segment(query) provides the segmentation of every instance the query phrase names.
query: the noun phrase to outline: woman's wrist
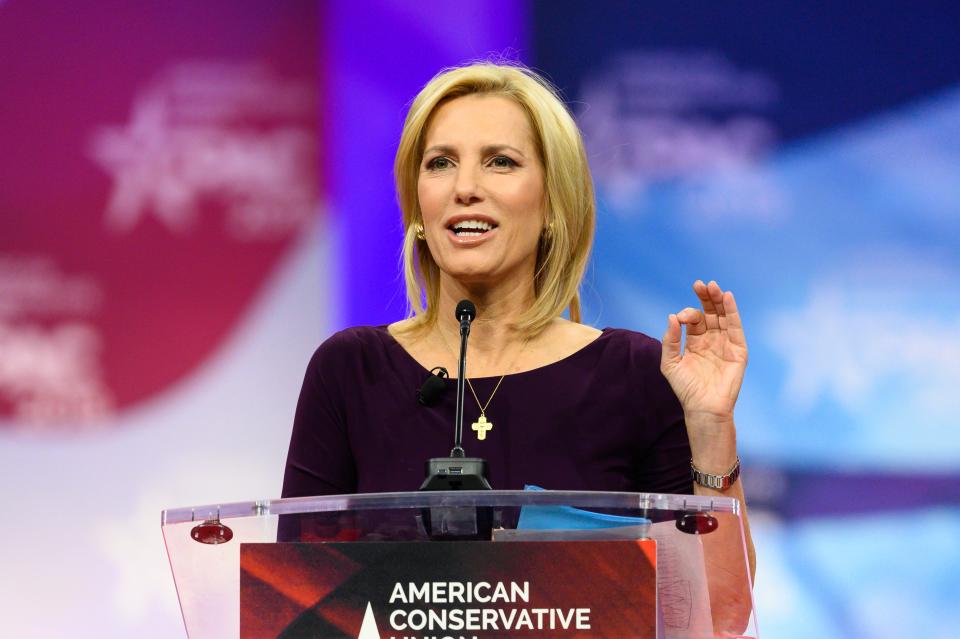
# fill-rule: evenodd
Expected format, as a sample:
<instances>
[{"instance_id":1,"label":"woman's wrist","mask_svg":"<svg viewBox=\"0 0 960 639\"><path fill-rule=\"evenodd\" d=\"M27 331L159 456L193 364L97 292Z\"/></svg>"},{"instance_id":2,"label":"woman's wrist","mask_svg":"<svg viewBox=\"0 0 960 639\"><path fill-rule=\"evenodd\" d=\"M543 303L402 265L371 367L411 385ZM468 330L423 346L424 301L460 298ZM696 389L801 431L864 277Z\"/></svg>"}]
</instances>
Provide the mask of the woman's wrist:
<instances>
[{"instance_id":1,"label":"woman's wrist","mask_svg":"<svg viewBox=\"0 0 960 639\"><path fill-rule=\"evenodd\" d=\"M706 420L702 415L686 416L686 422L693 464L700 472L716 475L728 473L738 460L736 433L736 428L732 419L719 420L710 418Z\"/></svg>"}]
</instances>

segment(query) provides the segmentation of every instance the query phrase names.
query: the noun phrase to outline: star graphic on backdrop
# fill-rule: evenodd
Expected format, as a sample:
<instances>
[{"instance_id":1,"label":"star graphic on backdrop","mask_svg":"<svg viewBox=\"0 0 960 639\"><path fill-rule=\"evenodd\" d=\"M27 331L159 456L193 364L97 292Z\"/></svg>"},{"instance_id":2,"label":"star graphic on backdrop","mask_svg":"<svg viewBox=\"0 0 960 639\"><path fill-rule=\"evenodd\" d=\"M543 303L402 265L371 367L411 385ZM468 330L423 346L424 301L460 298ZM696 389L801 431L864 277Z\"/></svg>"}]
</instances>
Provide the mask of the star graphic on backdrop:
<instances>
[{"instance_id":1,"label":"star graphic on backdrop","mask_svg":"<svg viewBox=\"0 0 960 639\"><path fill-rule=\"evenodd\" d=\"M901 385L901 402L913 401L929 410L938 406L957 406L957 396L952 391L960 377L960 340L955 337L957 331L944 328L960 326L960 316L945 311L938 317L933 318L892 308L875 308L863 302L852 291L829 285L814 286L807 302L802 306L773 313L768 319L767 344L786 363L785 398L797 409L810 411L817 402L830 398L855 415L870 409L871 402L883 399L879 394L884 383L896 381ZM919 391L910 387L910 380L923 380ZM884 293L878 292L873 297L878 300Z\"/></svg>"},{"instance_id":2,"label":"star graphic on backdrop","mask_svg":"<svg viewBox=\"0 0 960 639\"><path fill-rule=\"evenodd\" d=\"M193 190L178 174L177 158L178 136L168 121L167 111L163 97L158 94L148 94L137 101L129 124L124 127L103 127L94 137L91 153L95 160L113 176L114 183L106 211L106 223L114 230L125 231L134 227L142 216L150 211L172 230L182 231L190 225L193 219Z\"/></svg>"}]
</instances>

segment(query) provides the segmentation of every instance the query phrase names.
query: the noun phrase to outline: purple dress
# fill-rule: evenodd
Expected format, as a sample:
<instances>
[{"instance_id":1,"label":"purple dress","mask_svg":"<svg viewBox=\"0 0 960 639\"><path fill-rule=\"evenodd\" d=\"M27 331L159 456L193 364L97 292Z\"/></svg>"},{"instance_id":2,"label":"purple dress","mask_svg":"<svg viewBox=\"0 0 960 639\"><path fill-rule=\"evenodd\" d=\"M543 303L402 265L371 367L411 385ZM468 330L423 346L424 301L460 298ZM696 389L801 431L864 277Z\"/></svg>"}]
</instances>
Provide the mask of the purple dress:
<instances>
[{"instance_id":1,"label":"purple dress","mask_svg":"<svg viewBox=\"0 0 960 639\"><path fill-rule=\"evenodd\" d=\"M560 361L529 371L506 376L485 412L494 427L481 442L469 426L479 418L479 408L468 388L464 414L464 447L468 456L483 457L489 462L489 482L494 489L520 489L529 483L548 489L691 493L690 450L680 404L659 370L660 342L640 333L607 327L595 341ZM428 458L447 456L452 446L456 381L447 379L447 390L439 404L429 408L419 404L415 393L429 373L382 327L355 327L334 334L317 349L308 365L295 417L282 490L283 497L417 490L424 478L424 463ZM485 403L499 378L470 378L478 396Z\"/></svg>"}]
</instances>

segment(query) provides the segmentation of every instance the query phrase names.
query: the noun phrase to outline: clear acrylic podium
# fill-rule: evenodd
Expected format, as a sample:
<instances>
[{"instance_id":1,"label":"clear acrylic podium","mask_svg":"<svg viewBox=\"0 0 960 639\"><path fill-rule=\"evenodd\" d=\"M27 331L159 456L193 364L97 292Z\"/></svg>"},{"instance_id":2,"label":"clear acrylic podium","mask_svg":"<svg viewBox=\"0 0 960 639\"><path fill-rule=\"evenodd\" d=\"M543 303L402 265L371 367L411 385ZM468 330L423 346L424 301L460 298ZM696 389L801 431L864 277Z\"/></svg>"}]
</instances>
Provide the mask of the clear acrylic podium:
<instances>
[{"instance_id":1,"label":"clear acrylic podium","mask_svg":"<svg viewBox=\"0 0 960 639\"><path fill-rule=\"evenodd\" d=\"M235 639L240 636L240 546L247 543L429 541L431 537L423 520L432 512L433 528L457 527L459 514L483 511L491 521L493 542L516 543L532 540L596 540L653 538L657 544L657 637L673 638L758 637L739 501L729 498L633 493L544 491L453 491L365 494L267 500L171 509L162 512L162 530L189 639ZM642 519L643 523L586 530L565 526L550 530L517 529L522 513L564 511L571 509Z\"/></svg>"}]
</instances>

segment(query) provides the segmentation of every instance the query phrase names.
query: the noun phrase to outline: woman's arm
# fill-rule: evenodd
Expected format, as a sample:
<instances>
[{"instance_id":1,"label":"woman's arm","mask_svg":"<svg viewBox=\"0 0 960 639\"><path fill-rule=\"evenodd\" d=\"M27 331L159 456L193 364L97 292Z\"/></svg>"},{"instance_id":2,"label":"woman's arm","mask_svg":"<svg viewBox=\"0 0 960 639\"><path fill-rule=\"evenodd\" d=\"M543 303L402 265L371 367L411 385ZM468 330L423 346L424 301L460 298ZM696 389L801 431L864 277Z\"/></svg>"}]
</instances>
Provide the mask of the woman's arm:
<instances>
[{"instance_id":1,"label":"woman's arm","mask_svg":"<svg viewBox=\"0 0 960 639\"><path fill-rule=\"evenodd\" d=\"M738 461L734 408L742 385L747 361L747 347L740 316L732 292L722 290L716 282L704 283L699 280L692 285L703 310L689 307L669 316L663 343L661 370L683 407L693 464L700 472L716 475L726 475ZM751 593L745 590L747 569L751 585L755 574L756 561L742 485L738 478L727 490L717 490L694 483L694 493L698 495L732 497L740 501L747 560L746 568L742 559L744 550L740 543L740 530L722 526L718 530L703 537L703 542L715 628L730 631L745 627L752 607ZM682 340L682 326L686 326L686 341Z\"/></svg>"}]
</instances>

